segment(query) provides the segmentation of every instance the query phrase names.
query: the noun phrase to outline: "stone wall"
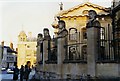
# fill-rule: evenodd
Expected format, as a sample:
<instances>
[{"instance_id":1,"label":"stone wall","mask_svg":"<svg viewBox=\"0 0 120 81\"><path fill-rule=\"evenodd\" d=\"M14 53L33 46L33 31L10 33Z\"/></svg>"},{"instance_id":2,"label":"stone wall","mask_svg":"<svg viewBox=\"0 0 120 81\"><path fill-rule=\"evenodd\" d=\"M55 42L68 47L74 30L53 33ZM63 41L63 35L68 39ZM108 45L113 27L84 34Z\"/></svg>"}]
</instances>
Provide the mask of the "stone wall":
<instances>
[{"instance_id":1,"label":"stone wall","mask_svg":"<svg viewBox=\"0 0 120 81\"><path fill-rule=\"evenodd\" d=\"M72 64L73 63L69 63L67 64L62 64L62 76L65 80L68 76L68 75L72 77L69 77L75 79L78 77L76 76L85 75L87 74L87 64L80 64L76 63ZM54 77L58 78L59 76L58 70L61 68L56 64L46 64L44 70L46 71L44 72L53 73L56 75ZM39 71L43 71L43 67L44 66L40 65L42 67L38 68L41 70Z\"/></svg>"},{"instance_id":2,"label":"stone wall","mask_svg":"<svg viewBox=\"0 0 120 81\"><path fill-rule=\"evenodd\" d=\"M119 68L118 65L120 64L114 63L99 63L101 64L97 64L97 76L104 77L102 76L107 77L119 77L119 70L118 72Z\"/></svg>"}]
</instances>

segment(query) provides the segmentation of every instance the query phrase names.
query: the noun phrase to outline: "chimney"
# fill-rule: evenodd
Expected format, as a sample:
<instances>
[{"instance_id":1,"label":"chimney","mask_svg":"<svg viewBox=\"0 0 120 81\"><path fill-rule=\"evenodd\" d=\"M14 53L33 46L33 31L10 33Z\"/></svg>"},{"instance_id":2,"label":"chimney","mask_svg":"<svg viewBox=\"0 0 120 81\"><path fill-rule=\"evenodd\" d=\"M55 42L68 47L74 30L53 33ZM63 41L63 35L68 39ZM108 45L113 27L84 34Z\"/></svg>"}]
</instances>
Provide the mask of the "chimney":
<instances>
[{"instance_id":1,"label":"chimney","mask_svg":"<svg viewBox=\"0 0 120 81\"><path fill-rule=\"evenodd\" d=\"M14 49L13 47L13 43L11 41L10 46L11 47L9 48Z\"/></svg>"},{"instance_id":2,"label":"chimney","mask_svg":"<svg viewBox=\"0 0 120 81\"><path fill-rule=\"evenodd\" d=\"M3 42L2 40L1 45L4 46L4 41Z\"/></svg>"},{"instance_id":3,"label":"chimney","mask_svg":"<svg viewBox=\"0 0 120 81\"><path fill-rule=\"evenodd\" d=\"M18 48L16 48L16 52L18 52Z\"/></svg>"}]
</instances>

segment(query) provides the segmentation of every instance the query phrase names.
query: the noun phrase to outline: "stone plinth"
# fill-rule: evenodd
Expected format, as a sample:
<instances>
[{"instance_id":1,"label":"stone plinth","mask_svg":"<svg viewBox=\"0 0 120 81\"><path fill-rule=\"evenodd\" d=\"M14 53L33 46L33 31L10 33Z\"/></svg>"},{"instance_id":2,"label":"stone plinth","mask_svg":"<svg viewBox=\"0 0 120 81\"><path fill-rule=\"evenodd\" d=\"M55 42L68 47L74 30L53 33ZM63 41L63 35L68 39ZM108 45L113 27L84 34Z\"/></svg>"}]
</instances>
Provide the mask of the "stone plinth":
<instances>
[{"instance_id":1,"label":"stone plinth","mask_svg":"<svg viewBox=\"0 0 120 81\"><path fill-rule=\"evenodd\" d=\"M62 69L63 65L63 62L65 58L65 53L66 53L65 49L64 45L65 47L65 38L58 38L58 46L57 50L59 50L57 52L58 56L57 54L58 61L57 59L58 63L57 61L58 65L58 73L60 76L60 78L62 78L62 74L63 72L62 71L63 67Z\"/></svg>"},{"instance_id":2,"label":"stone plinth","mask_svg":"<svg viewBox=\"0 0 120 81\"><path fill-rule=\"evenodd\" d=\"M94 77L95 75L96 77L96 55L98 55L98 48L97 44L98 46L97 40L98 42L98 36L99 38L98 34L99 28L93 27L89 28L87 28L87 58L88 70L88 74L89 74Z\"/></svg>"},{"instance_id":3,"label":"stone plinth","mask_svg":"<svg viewBox=\"0 0 120 81\"><path fill-rule=\"evenodd\" d=\"M2 66L1 67L2 63L2 46L0 46L0 72L1 74L1 70Z\"/></svg>"},{"instance_id":4,"label":"stone plinth","mask_svg":"<svg viewBox=\"0 0 120 81\"><path fill-rule=\"evenodd\" d=\"M40 66L38 65L40 65L39 62L41 60L40 57L40 46L37 46L37 60L36 58L37 62L36 60L37 64L36 68L38 71Z\"/></svg>"},{"instance_id":5,"label":"stone plinth","mask_svg":"<svg viewBox=\"0 0 120 81\"><path fill-rule=\"evenodd\" d=\"M45 72L46 70L45 63L46 65L45 61L48 60L48 40L44 40L43 43L43 68Z\"/></svg>"}]
</instances>

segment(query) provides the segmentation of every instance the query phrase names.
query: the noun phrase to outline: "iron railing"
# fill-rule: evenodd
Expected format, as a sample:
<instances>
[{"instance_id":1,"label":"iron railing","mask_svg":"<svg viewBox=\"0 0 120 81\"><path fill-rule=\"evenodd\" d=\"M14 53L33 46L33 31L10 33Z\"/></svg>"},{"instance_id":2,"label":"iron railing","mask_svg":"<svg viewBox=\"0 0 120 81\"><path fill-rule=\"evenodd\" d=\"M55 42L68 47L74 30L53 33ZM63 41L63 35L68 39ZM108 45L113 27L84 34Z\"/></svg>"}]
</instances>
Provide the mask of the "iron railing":
<instances>
[{"instance_id":1,"label":"iron railing","mask_svg":"<svg viewBox=\"0 0 120 81\"><path fill-rule=\"evenodd\" d=\"M114 52L113 38L112 33L112 29L108 23L108 27L101 27L100 30L100 39L98 39L98 56L97 57L99 62L115 62L117 60L116 55Z\"/></svg>"}]
</instances>

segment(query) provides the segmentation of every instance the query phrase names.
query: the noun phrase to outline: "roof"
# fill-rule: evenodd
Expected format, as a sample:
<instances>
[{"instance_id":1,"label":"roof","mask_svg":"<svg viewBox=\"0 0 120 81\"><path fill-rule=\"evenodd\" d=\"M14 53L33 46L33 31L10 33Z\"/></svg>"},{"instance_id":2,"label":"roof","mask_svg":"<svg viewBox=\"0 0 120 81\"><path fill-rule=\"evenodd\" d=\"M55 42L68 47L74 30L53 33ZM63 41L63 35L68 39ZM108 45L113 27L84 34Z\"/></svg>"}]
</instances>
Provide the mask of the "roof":
<instances>
[{"instance_id":1,"label":"roof","mask_svg":"<svg viewBox=\"0 0 120 81\"><path fill-rule=\"evenodd\" d=\"M12 53L16 53L17 55L17 52L12 49L8 46L4 46L4 48L7 48L7 52Z\"/></svg>"},{"instance_id":2,"label":"roof","mask_svg":"<svg viewBox=\"0 0 120 81\"><path fill-rule=\"evenodd\" d=\"M94 8L97 8L106 12L110 12L108 11L111 9L103 7L89 2L85 2L87 3L83 3L79 5L78 5L67 10L63 10L59 12L56 16L62 16L68 13L73 11L74 10L84 6L84 5L91 6Z\"/></svg>"}]
</instances>

